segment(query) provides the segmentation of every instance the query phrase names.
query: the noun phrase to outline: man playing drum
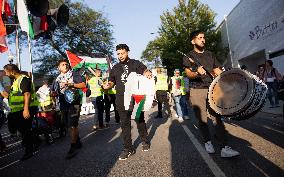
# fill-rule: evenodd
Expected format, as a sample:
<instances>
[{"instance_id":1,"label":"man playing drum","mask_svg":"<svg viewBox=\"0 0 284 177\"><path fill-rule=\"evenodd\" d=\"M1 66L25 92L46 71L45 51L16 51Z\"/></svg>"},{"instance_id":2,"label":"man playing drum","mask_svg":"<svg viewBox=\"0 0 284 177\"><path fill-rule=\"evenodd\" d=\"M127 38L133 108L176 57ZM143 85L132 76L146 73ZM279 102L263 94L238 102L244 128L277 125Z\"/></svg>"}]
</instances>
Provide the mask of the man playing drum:
<instances>
[{"instance_id":1,"label":"man playing drum","mask_svg":"<svg viewBox=\"0 0 284 177\"><path fill-rule=\"evenodd\" d=\"M205 36L204 32L200 31L193 31L190 36L191 42L193 46L193 50L188 53L189 58L184 56L183 61L183 65L185 69L186 74L189 78L192 83L192 88L190 88L190 99L195 115L198 120L200 130L205 144L205 148L208 153L216 153L211 141L209 130L207 123L209 117L213 121L216 137L220 142L219 142L222 148L221 151L221 157L231 157L239 155L239 152L235 151L231 147L227 146L226 137L227 133L226 131L220 115L216 114L210 107L207 100L208 90L213 77L218 75L222 72L221 68L218 64L216 59L210 51L205 50Z\"/></svg>"}]
</instances>

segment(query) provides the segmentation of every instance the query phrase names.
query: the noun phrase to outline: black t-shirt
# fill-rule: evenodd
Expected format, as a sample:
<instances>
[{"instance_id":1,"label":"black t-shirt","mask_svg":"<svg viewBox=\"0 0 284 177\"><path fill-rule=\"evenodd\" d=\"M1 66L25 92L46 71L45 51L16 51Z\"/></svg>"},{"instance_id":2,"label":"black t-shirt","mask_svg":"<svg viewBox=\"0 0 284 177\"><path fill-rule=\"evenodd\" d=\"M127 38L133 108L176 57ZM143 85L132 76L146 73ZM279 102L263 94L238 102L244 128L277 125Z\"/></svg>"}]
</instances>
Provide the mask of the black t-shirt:
<instances>
[{"instance_id":1,"label":"black t-shirt","mask_svg":"<svg viewBox=\"0 0 284 177\"><path fill-rule=\"evenodd\" d=\"M193 50L186 54L195 61L198 61L208 72L212 72L214 68L216 68L220 67L220 65L213 54L209 51L206 50L202 53L198 53ZM190 81L194 86L195 87L209 87L212 80L209 74L207 74L198 77L194 79L190 79ZM191 63L187 57L184 57L183 60L183 66L184 68L188 68L192 70L196 70L198 66L194 64Z\"/></svg>"},{"instance_id":2,"label":"black t-shirt","mask_svg":"<svg viewBox=\"0 0 284 177\"><path fill-rule=\"evenodd\" d=\"M126 80L128 76L131 72L135 72L138 74L143 74L144 72L147 68L144 64L137 60L131 59L130 58L127 62L123 63L120 62L113 67L110 72L110 77L109 81L113 82L116 86L117 95L124 95L125 87Z\"/></svg>"},{"instance_id":3,"label":"black t-shirt","mask_svg":"<svg viewBox=\"0 0 284 177\"><path fill-rule=\"evenodd\" d=\"M31 79L26 77L24 77L21 82L20 86L20 90L21 89L23 94L26 92L31 92L32 87L30 86L32 86Z\"/></svg>"}]
</instances>

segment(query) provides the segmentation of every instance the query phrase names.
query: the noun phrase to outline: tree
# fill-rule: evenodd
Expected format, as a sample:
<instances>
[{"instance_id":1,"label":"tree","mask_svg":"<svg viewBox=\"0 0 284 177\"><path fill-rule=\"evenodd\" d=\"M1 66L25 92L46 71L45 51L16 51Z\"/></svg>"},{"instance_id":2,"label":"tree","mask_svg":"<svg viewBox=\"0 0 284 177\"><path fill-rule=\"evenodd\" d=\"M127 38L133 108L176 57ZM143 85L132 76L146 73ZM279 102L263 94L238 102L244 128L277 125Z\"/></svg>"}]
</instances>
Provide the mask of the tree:
<instances>
[{"instance_id":1,"label":"tree","mask_svg":"<svg viewBox=\"0 0 284 177\"><path fill-rule=\"evenodd\" d=\"M52 38L48 39L38 38L40 39L33 40L32 44L33 48L33 59L35 70L37 76L46 75L55 75L56 67L56 62L61 58L67 58L64 50L69 50L79 55L92 56L98 53L101 53L105 55L112 55L113 51L113 47L112 26L109 22L103 15L101 12L97 12L90 8L80 2L74 3L69 3L68 6L70 10L70 16L68 25L65 27L58 27L52 34ZM53 1L52 7L58 7L60 4L60 2Z\"/></svg>"},{"instance_id":2,"label":"tree","mask_svg":"<svg viewBox=\"0 0 284 177\"><path fill-rule=\"evenodd\" d=\"M192 50L192 47L190 39L190 33L196 29L202 30L206 33L206 37L207 49L213 51L217 56L221 54L226 54L225 49L219 47L219 43L221 39L220 33L215 32L216 23L214 22L215 14L207 5L201 3L197 0L179 0L179 4L175 8L174 6L173 12L168 11L164 12L161 16L161 26L158 31L159 36L154 40L149 42L146 48L142 54L142 59L151 62L159 57L162 61L162 64L167 68L168 72L172 73L175 68L182 68L182 60L183 56L176 51L179 50L185 52Z\"/></svg>"}]
</instances>

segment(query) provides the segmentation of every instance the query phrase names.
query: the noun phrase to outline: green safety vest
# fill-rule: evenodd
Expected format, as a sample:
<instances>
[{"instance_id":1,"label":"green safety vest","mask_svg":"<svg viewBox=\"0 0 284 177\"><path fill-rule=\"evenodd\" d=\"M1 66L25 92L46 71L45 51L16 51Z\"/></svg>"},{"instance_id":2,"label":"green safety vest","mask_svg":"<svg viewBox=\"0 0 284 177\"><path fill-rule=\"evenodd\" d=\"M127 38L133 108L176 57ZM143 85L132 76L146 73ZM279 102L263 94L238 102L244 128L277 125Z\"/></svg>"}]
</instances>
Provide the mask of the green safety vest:
<instances>
[{"instance_id":1,"label":"green safety vest","mask_svg":"<svg viewBox=\"0 0 284 177\"><path fill-rule=\"evenodd\" d=\"M108 94L116 94L116 90L115 87L113 88L108 90Z\"/></svg>"},{"instance_id":2,"label":"green safety vest","mask_svg":"<svg viewBox=\"0 0 284 177\"><path fill-rule=\"evenodd\" d=\"M157 74L157 81L155 85L155 89L158 90L168 90L168 76L161 74Z\"/></svg>"},{"instance_id":3,"label":"green safety vest","mask_svg":"<svg viewBox=\"0 0 284 177\"><path fill-rule=\"evenodd\" d=\"M186 95L186 90L185 86L184 77L182 76L177 77L181 80L181 85L179 89L181 91L181 95ZM176 77L177 76L172 76L174 77L171 77L172 82L172 86L173 90L172 88L171 93L174 93L175 88L173 87L175 87Z\"/></svg>"},{"instance_id":4,"label":"green safety vest","mask_svg":"<svg viewBox=\"0 0 284 177\"><path fill-rule=\"evenodd\" d=\"M103 91L102 87L98 84L99 81L97 77L92 77L88 82L88 83L90 86L91 93L90 97L96 97L101 96L103 95Z\"/></svg>"},{"instance_id":5,"label":"green safety vest","mask_svg":"<svg viewBox=\"0 0 284 177\"><path fill-rule=\"evenodd\" d=\"M13 83L11 87L10 93L9 96L9 105L11 109L11 113L12 112L22 111L24 108L24 93L23 95L21 88L20 90L20 85L24 77L28 78L27 76L23 75L22 75L16 79ZM33 83L32 85L31 95L30 99L31 98L29 107L36 106L40 105L37 99Z\"/></svg>"}]
</instances>

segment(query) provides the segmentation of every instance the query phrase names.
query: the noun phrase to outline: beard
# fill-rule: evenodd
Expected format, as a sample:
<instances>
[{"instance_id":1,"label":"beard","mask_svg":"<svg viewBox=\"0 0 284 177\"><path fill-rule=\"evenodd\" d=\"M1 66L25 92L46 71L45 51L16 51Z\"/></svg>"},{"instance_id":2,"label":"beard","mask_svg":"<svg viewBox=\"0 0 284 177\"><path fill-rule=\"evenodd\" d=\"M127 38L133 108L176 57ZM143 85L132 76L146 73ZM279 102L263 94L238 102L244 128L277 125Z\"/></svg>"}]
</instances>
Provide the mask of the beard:
<instances>
[{"instance_id":1,"label":"beard","mask_svg":"<svg viewBox=\"0 0 284 177\"><path fill-rule=\"evenodd\" d=\"M195 44L195 46L199 51L203 51L205 47L204 45L202 46Z\"/></svg>"}]
</instances>

